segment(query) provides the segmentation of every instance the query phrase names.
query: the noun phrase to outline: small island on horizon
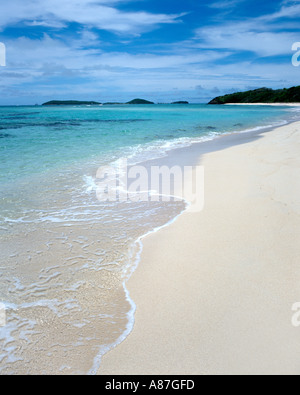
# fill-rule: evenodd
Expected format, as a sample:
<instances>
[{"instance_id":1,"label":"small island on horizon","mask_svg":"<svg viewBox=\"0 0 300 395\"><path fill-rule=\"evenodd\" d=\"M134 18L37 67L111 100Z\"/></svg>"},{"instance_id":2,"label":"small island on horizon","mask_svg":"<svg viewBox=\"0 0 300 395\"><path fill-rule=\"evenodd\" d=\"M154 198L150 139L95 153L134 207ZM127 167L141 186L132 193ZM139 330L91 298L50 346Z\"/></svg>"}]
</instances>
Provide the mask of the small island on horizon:
<instances>
[{"instance_id":1,"label":"small island on horizon","mask_svg":"<svg viewBox=\"0 0 300 395\"><path fill-rule=\"evenodd\" d=\"M300 86L295 86L295 87L279 89L275 90L267 87L241 92L237 92L216 97L207 104L212 105L237 104L250 104L263 103L267 104L294 103L300 103ZM60 100L52 100L41 105L43 106L68 106L73 105L77 106L84 105L93 105L97 106L108 105L153 105L156 103L143 99L137 98L125 103L115 101L117 102L107 102L103 103L95 101ZM188 101L182 100L164 104L181 105L189 105Z\"/></svg>"},{"instance_id":2,"label":"small island on horizon","mask_svg":"<svg viewBox=\"0 0 300 395\"><path fill-rule=\"evenodd\" d=\"M137 98L125 103L119 102L108 102L104 103L93 101L88 101L66 100L52 100L42 104L42 106L60 106L81 105L132 105L154 105L155 103L151 101L146 100ZM189 102L187 101L178 101L171 103L172 104L189 104Z\"/></svg>"},{"instance_id":3,"label":"small island on horizon","mask_svg":"<svg viewBox=\"0 0 300 395\"><path fill-rule=\"evenodd\" d=\"M53 100L42 104L42 106L51 106L66 105L64 106L73 105L122 105L127 104L131 105L144 104L154 104L154 103L147 100L137 98L133 100L126 103L116 102L110 102L104 103L93 101L87 101L67 100Z\"/></svg>"},{"instance_id":4,"label":"small island on horizon","mask_svg":"<svg viewBox=\"0 0 300 395\"><path fill-rule=\"evenodd\" d=\"M128 102L126 104L136 105L139 104L139 105L141 104L144 105L142 104L152 105L156 103L147 100L141 99L137 98L139 99L135 99Z\"/></svg>"},{"instance_id":5,"label":"small island on horizon","mask_svg":"<svg viewBox=\"0 0 300 395\"><path fill-rule=\"evenodd\" d=\"M42 104L42 106L48 106L69 105L101 105L101 103L93 101L83 101L69 100L63 101L57 100L53 100Z\"/></svg>"},{"instance_id":6,"label":"small island on horizon","mask_svg":"<svg viewBox=\"0 0 300 395\"><path fill-rule=\"evenodd\" d=\"M210 101L208 104L219 105L230 104L234 103L241 104L270 103L296 103L300 102L300 86L275 90L268 88L263 88L241 92L237 92L235 93L217 97Z\"/></svg>"}]
</instances>

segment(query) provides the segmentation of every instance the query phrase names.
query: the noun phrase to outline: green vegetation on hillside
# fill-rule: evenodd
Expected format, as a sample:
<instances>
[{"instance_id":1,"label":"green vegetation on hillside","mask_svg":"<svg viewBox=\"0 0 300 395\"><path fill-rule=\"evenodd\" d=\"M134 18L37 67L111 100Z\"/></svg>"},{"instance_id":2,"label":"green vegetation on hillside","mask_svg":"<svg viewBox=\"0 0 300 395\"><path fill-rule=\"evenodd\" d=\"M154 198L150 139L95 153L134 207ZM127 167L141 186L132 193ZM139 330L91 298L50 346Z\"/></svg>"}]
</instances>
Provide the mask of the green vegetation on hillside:
<instances>
[{"instance_id":1,"label":"green vegetation on hillside","mask_svg":"<svg viewBox=\"0 0 300 395\"><path fill-rule=\"evenodd\" d=\"M77 105L101 105L101 103L100 102L90 101L84 101L68 100L64 101L58 100L52 100L41 105L46 106L60 106L66 105L64 106ZM102 104L106 106L109 105L121 105L125 104L130 105L152 105L156 103L146 100L137 98L126 103L116 102L106 102ZM189 104L189 102L185 101L177 101L172 103L173 104Z\"/></svg>"},{"instance_id":2,"label":"green vegetation on hillside","mask_svg":"<svg viewBox=\"0 0 300 395\"><path fill-rule=\"evenodd\" d=\"M56 105L99 105L102 103L91 101L76 101L72 100L62 101L54 100L43 104L43 106Z\"/></svg>"},{"instance_id":3,"label":"green vegetation on hillside","mask_svg":"<svg viewBox=\"0 0 300 395\"><path fill-rule=\"evenodd\" d=\"M287 89L282 89L276 90L265 88L257 89L244 92L239 92L222 96L217 97L208 104L219 104L242 103L293 103L300 102L300 86Z\"/></svg>"},{"instance_id":4,"label":"green vegetation on hillside","mask_svg":"<svg viewBox=\"0 0 300 395\"><path fill-rule=\"evenodd\" d=\"M142 99L135 99L125 104L134 104L132 105L139 104L153 104L155 103Z\"/></svg>"}]
</instances>

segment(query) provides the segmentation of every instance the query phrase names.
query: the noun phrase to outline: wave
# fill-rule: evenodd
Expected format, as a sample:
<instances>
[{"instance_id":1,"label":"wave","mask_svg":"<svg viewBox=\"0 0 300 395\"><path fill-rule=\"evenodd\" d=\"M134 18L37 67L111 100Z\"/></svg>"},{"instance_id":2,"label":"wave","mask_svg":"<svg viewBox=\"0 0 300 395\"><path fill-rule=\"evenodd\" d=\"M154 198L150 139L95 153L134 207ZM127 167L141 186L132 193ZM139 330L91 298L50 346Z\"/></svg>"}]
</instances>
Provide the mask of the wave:
<instances>
[{"instance_id":1,"label":"wave","mask_svg":"<svg viewBox=\"0 0 300 395\"><path fill-rule=\"evenodd\" d=\"M266 125L262 125L240 131L233 131L224 133L212 132L208 135L196 138L190 138L186 137L167 142L162 140L154 144L153 143L147 146L140 146L132 148L132 152L130 157L132 165L147 160L160 158L167 155L169 151L190 146L194 144L212 140L224 134L242 133L246 133L262 131L288 124L288 121L281 121ZM149 235L159 231L164 228L169 226L175 222L190 206L190 202L185 201L185 208L172 219L165 224L155 228L140 236L133 244L131 250L136 252L131 254L127 268L127 275L123 285L127 300L129 301L131 308L128 314L128 321L126 329L116 342L108 346L102 347L97 356L95 357L93 367L89 373L94 375L100 367L102 358L107 352L115 348L127 338L133 329L135 319L136 303L131 299L129 291L126 286L127 281L137 268L140 262L143 249L143 239ZM87 192L94 191L97 186L94 178L85 176L86 190ZM121 158L113 163L116 167L125 158ZM216 129L208 127L209 131ZM235 126L243 126L240 124L236 124Z\"/></svg>"},{"instance_id":2,"label":"wave","mask_svg":"<svg viewBox=\"0 0 300 395\"><path fill-rule=\"evenodd\" d=\"M231 131L218 131L217 128L211 126L201 127L207 130L204 135L196 137L182 137L170 139L161 139L154 142L138 145L130 148L127 156L126 157L130 165L135 165L149 160L158 159L167 155L171 150L183 148L191 146L191 145L205 142L213 140L221 136L239 133L246 133L262 131L286 125L290 121L284 120L265 125L260 125L251 128L239 130L232 129ZM234 126L242 126L240 123Z\"/></svg>"},{"instance_id":3,"label":"wave","mask_svg":"<svg viewBox=\"0 0 300 395\"><path fill-rule=\"evenodd\" d=\"M113 236L116 240L113 251L109 257L106 249L103 255L109 258L105 265L101 266L98 261L94 261L90 269L85 262L91 258L90 251L87 247L86 241L79 247L81 256L74 252L61 267L62 273L69 276L69 272L62 272L72 266L72 276L77 275L81 281L83 268L94 272L102 270L107 271L108 265L115 265L119 268L121 267L120 260L125 258L124 275L125 279L123 283L125 297L129 304L129 310L126 314L127 326L114 343L100 345L94 358L90 374L95 374L100 365L102 356L125 340L133 329L135 312L135 305L126 286L126 281L136 269L140 261L143 245L143 239L150 234L170 225L189 207L189 202L185 202L180 208L176 206L175 212L170 212L170 220L164 220L165 224L155 227L153 220L158 217L145 205L138 208L138 214L135 206L130 209L129 205L123 209L128 215L128 224L124 219L122 210L115 214L113 204L105 207L105 211L99 211L99 206L93 206L90 198L97 188L96 179L84 170L80 177L81 183L79 189L74 189L75 198L70 207L52 207L57 204L51 201L51 209L28 212L26 216L15 219L5 218L5 223L25 223L24 230L28 222L34 222L38 225L44 222L54 224L52 228L47 226L48 230L55 229L56 223L65 227L71 226L68 244L67 228L61 228L62 245L66 244L71 248L75 248L76 242L73 234L74 224L78 223L80 230L80 238L87 229L80 223L87 221L92 224L114 223ZM122 166L122 161L126 158L129 165L133 165L153 159L165 157L170 151L190 146L197 143L213 140L223 135L235 133L242 133L262 131L287 124L288 121L279 121L271 124L240 130L242 124L236 124L230 132L219 131L212 126L200 127L202 131L206 128L202 136L172 138L173 134L167 134L154 142L144 143L119 150L119 156L110 161L110 165L119 170ZM30 302L22 302L14 304L7 302L6 307L15 315L6 328L5 338L6 342L4 351L10 356L10 363L17 361L18 355L11 351L14 335L21 327L24 338L30 338L39 324L26 316L28 310L45 309L58 318L66 316L79 308L75 298L65 298L62 302L55 298L43 298ZM123 239L118 234L120 221L126 224L126 229L121 230L124 238L128 237L128 233L140 218L146 219L146 224L144 228L139 228L137 235L143 234L137 238L132 236L132 243L129 250L119 251L120 257L116 255L115 245L123 245ZM58 275L57 268L53 267L54 273L44 277L44 273L50 273L51 268L45 268L37 283L32 283L30 287L30 295L34 289L38 296L44 286L46 287L49 281L54 281ZM67 291L76 293L79 283L72 280ZM16 280L14 287L22 294L24 286ZM72 321L73 326L84 325L86 321ZM18 308L24 312L24 317L19 317ZM66 124L63 122L55 122L58 127ZM89 170L96 168L93 161L93 166L86 166ZM101 298L96 300L100 311ZM75 347L79 342L67 346ZM37 260L41 260L36 251ZM94 239L89 241L91 247ZM13 295L17 293L13 287ZM82 201L82 207L77 203ZM93 322L93 332L96 327ZM96 235L99 239L103 236ZM81 260L77 265L76 260ZM60 282L65 285L65 280ZM57 237L54 245L57 245Z\"/></svg>"}]
</instances>

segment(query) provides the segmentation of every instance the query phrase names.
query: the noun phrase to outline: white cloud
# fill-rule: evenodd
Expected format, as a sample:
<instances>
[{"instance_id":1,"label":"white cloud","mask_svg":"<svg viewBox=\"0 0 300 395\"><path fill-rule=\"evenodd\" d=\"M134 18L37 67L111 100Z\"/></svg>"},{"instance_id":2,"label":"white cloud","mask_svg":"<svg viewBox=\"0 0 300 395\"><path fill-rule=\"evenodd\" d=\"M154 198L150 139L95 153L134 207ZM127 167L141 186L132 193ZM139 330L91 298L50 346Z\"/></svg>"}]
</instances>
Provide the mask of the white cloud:
<instances>
[{"instance_id":1,"label":"white cloud","mask_svg":"<svg viewBox=\"0 0 300 395\"><path fill-rule=\"evenodd\" d=\"M13 23L22 22L32 26L63 27L73 20L83 26L78 30L76 39L67 35L45 34L41 39L32 39L24 37L6 40L7 54L7 67L1 83L3 92L9 92L11 96L32 95L36 97L83 97L101 100L120 100L127 95L133 96L143 93L151 95L155 92L168 95L176 91L199 95L199 85L207 95L217 95L217 89L222 93L246 88L250 86L256 87L267 86L275 87L292 85L299 77L299 68L292 67L291 63L281 64L263 64L247 61L242 51L250 51L255 55L250 58L267 57L291 53L291 44L295 41L299 41L299 35L294 32L299 28L289 29L295 21L294 14L299 12L300 2L283 2L276 13L234 22L227 20L214 25L199 28L192 39L177 43L155 46L156 51L145 48L144 52L134 53L126 50L126 44L130 44L132 36L154 28L161 23L177 23L180 15L155 14L144 12L126 12L116 9L120 1L104 0L99 1L91 0L38 0L10 0L0 14L0 25L3 27ZM124 46L117 51L108 51L106 46L92 29L94 27L124 34ZM218 1L219 6L233 6L242 0ZM227 56L240 53L242 55L230 62ZM14 8L18 10L17 15L13 13Z\"/></svg>"},{"instance_id":2,"label":"white cloud","mask_svg":"<svg viewBox=\"0 0 300 395\"><path fill-rule=\"evenodd\" d=\"M97 35L87 30L82 30L79 37L76 39L62 41L57 38L53 38L46 34L40 39L33 39L22 37L15 39L6 40L8 67L16 70L24 67L33 70L42 69L44 64L59 64L63 67L74 70L107 68L140 70L147 69L155 69L153 70L176 68L188 65L199 64L205 64L216 61L230 54L230 52L221 52L206 50L188 50L177 46L161 53L153 53L149 52L133 54L125 51L111 52L105 52L101 46L102 44Z\"/></svg>"},{"instance_id":3,"label":"white cloud","mask_svg":"<svg viewBox=\"0 0 300 395\"><path fill-rule=\"evenodd\" d=\"M196 30L195 39L199 48L221 49L225 49L237 51L250 51L261 57L284 55L289 54L292 43L297 41L299 26L295 30L295 23L292 21L300 17L300 5L293 2L291 6L289 2L283 2L279 11L269 14L254 18L249 18L242 21L228 21L213 26L203 27ZM283 18L291 19L284 22Z\"/></svg>"},{"instance_id":4,"label":"white cloud","mask_svg":"<svg viewBox=\"0 0 300 395\"><path fill-rule=\"evenodd\" d=\"M241 22L243 23L229 24L216 26L205 28L201 28L196 31L196 39L201 40L198 47L214 49L224 49L238 51L250 51L260 56L273 56L289 54L292 43L296 40L298 36L297 33L289 32L273 32L262 29L258 31L253 28L252 24Z\"/></svg>"},{"instance_id":5,"label":"white cloud","mask_svg":"<svg viewBox=\"0 0 300 395\"><path fill-rule=\"evenodd\" d=\"M223 59L228 53L220 51L190 51L184 50L162 55L149 53L135 55L124 52L115 52L107 53L94 49L83 49L79 43L89 38L89 32L82 32L82 36L78 41L68 45L45 35L42 40L31 40L27 38L21 38L8 43L8 53L9 63L2 84L8 87L21 89L23 83L31 84L30 92L36 92L40 95L50 94L54 97L64 94L72 97L84 94L88 97L99 92L98 100L104 100L114 93L116 100L121 93L134 95L138 92L169 92L176 88L182 90L193 90L200 85L213 91L216 86L224 93L232 89L241 89L245 86L274 86L278 80L278 76L287 76L285 86L292 85L299 75L299 69L295 68L290 64L277 65L271 64L254 64L241 60L231 64L224 64ZM71 81L77 80L76 89ZM47 84L48 79L52 82Z\"/></svg>"},{"instance_id":6,"label":"white cloud","mask_svg":"<svg viewBox=\"0 0 300 395\"><path fill-rule=\"evenodd\" d=\"M236 7L246 0L219 0L207 5L211 8L222 9L228 10L227 9Z\"/></svg>"},{"instance_id":7,"label":"white cloud","mask_svg":"<svg viewBox=\"0 0 300 395\"><path fill-rule=\"evenodd\" d=\"M91 27L94 27L118 33L135 34L150 30L156 26L162 24L176 23L182 14L171 15L165 14L155 14L141 11L131 12L122 11L112 6L121 1L112 1L102 0L98 1L92 0L25 0L9 0L1 10L0 17L0 28L19 23L24 22L33 26L62 27L65 23L74 22Z\"/></svg>"},{"instance_id":8,"label":"white cloud","mask_svg":"<svg viewBox=\"0 0 300 395\"><path fill-rule=\"evenodd\" d=\"M264 16L259 19L263 20L268 21L273 21L277 20L281 18L298 18L300 15L300 4L294 4L297 2L295 1L291 2L283 2L282 5L281 9L279 11L269 15Z\"/></svg>"}]
</instances>

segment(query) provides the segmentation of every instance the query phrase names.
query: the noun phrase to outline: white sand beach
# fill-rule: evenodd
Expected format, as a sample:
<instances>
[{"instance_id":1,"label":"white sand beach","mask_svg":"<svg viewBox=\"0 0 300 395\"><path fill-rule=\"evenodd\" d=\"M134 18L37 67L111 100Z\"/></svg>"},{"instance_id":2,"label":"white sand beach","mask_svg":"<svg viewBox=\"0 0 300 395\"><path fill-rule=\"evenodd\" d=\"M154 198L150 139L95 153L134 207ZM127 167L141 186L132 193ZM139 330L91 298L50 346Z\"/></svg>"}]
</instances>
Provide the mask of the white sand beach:
<instances>
[{"instance_id":1,"label":"white sand beach","mask_svg":"<svg viewBox=\"0 0 300 395\"><path fill-rule=\"evenodd\" d=\"M300 221L300 182L299 178L300 158L300 123L293 123L253 138L244 136L245 142L204 154L199 162L205 169L205 206L203 212L195 213L188 210L169 226L143 239L144 248L139 266L126 285L137 307L133 331L124 342L104 356L98 375L160 374L300 374L300 328L292 325L292 305L300 300Z\"/></svg>"},{"instance_id":2,"label":"white sand beach","mask_svg":"<svg viewBox=\"0 0 300 395\"><path fill-rule=\"evenodd\" d=\"M279 107L283 106L292 107L299 107L300 105L300 103L227 103L223 105L227 105L250 106L275 106Z\"/></svg>"}]
</instances>

